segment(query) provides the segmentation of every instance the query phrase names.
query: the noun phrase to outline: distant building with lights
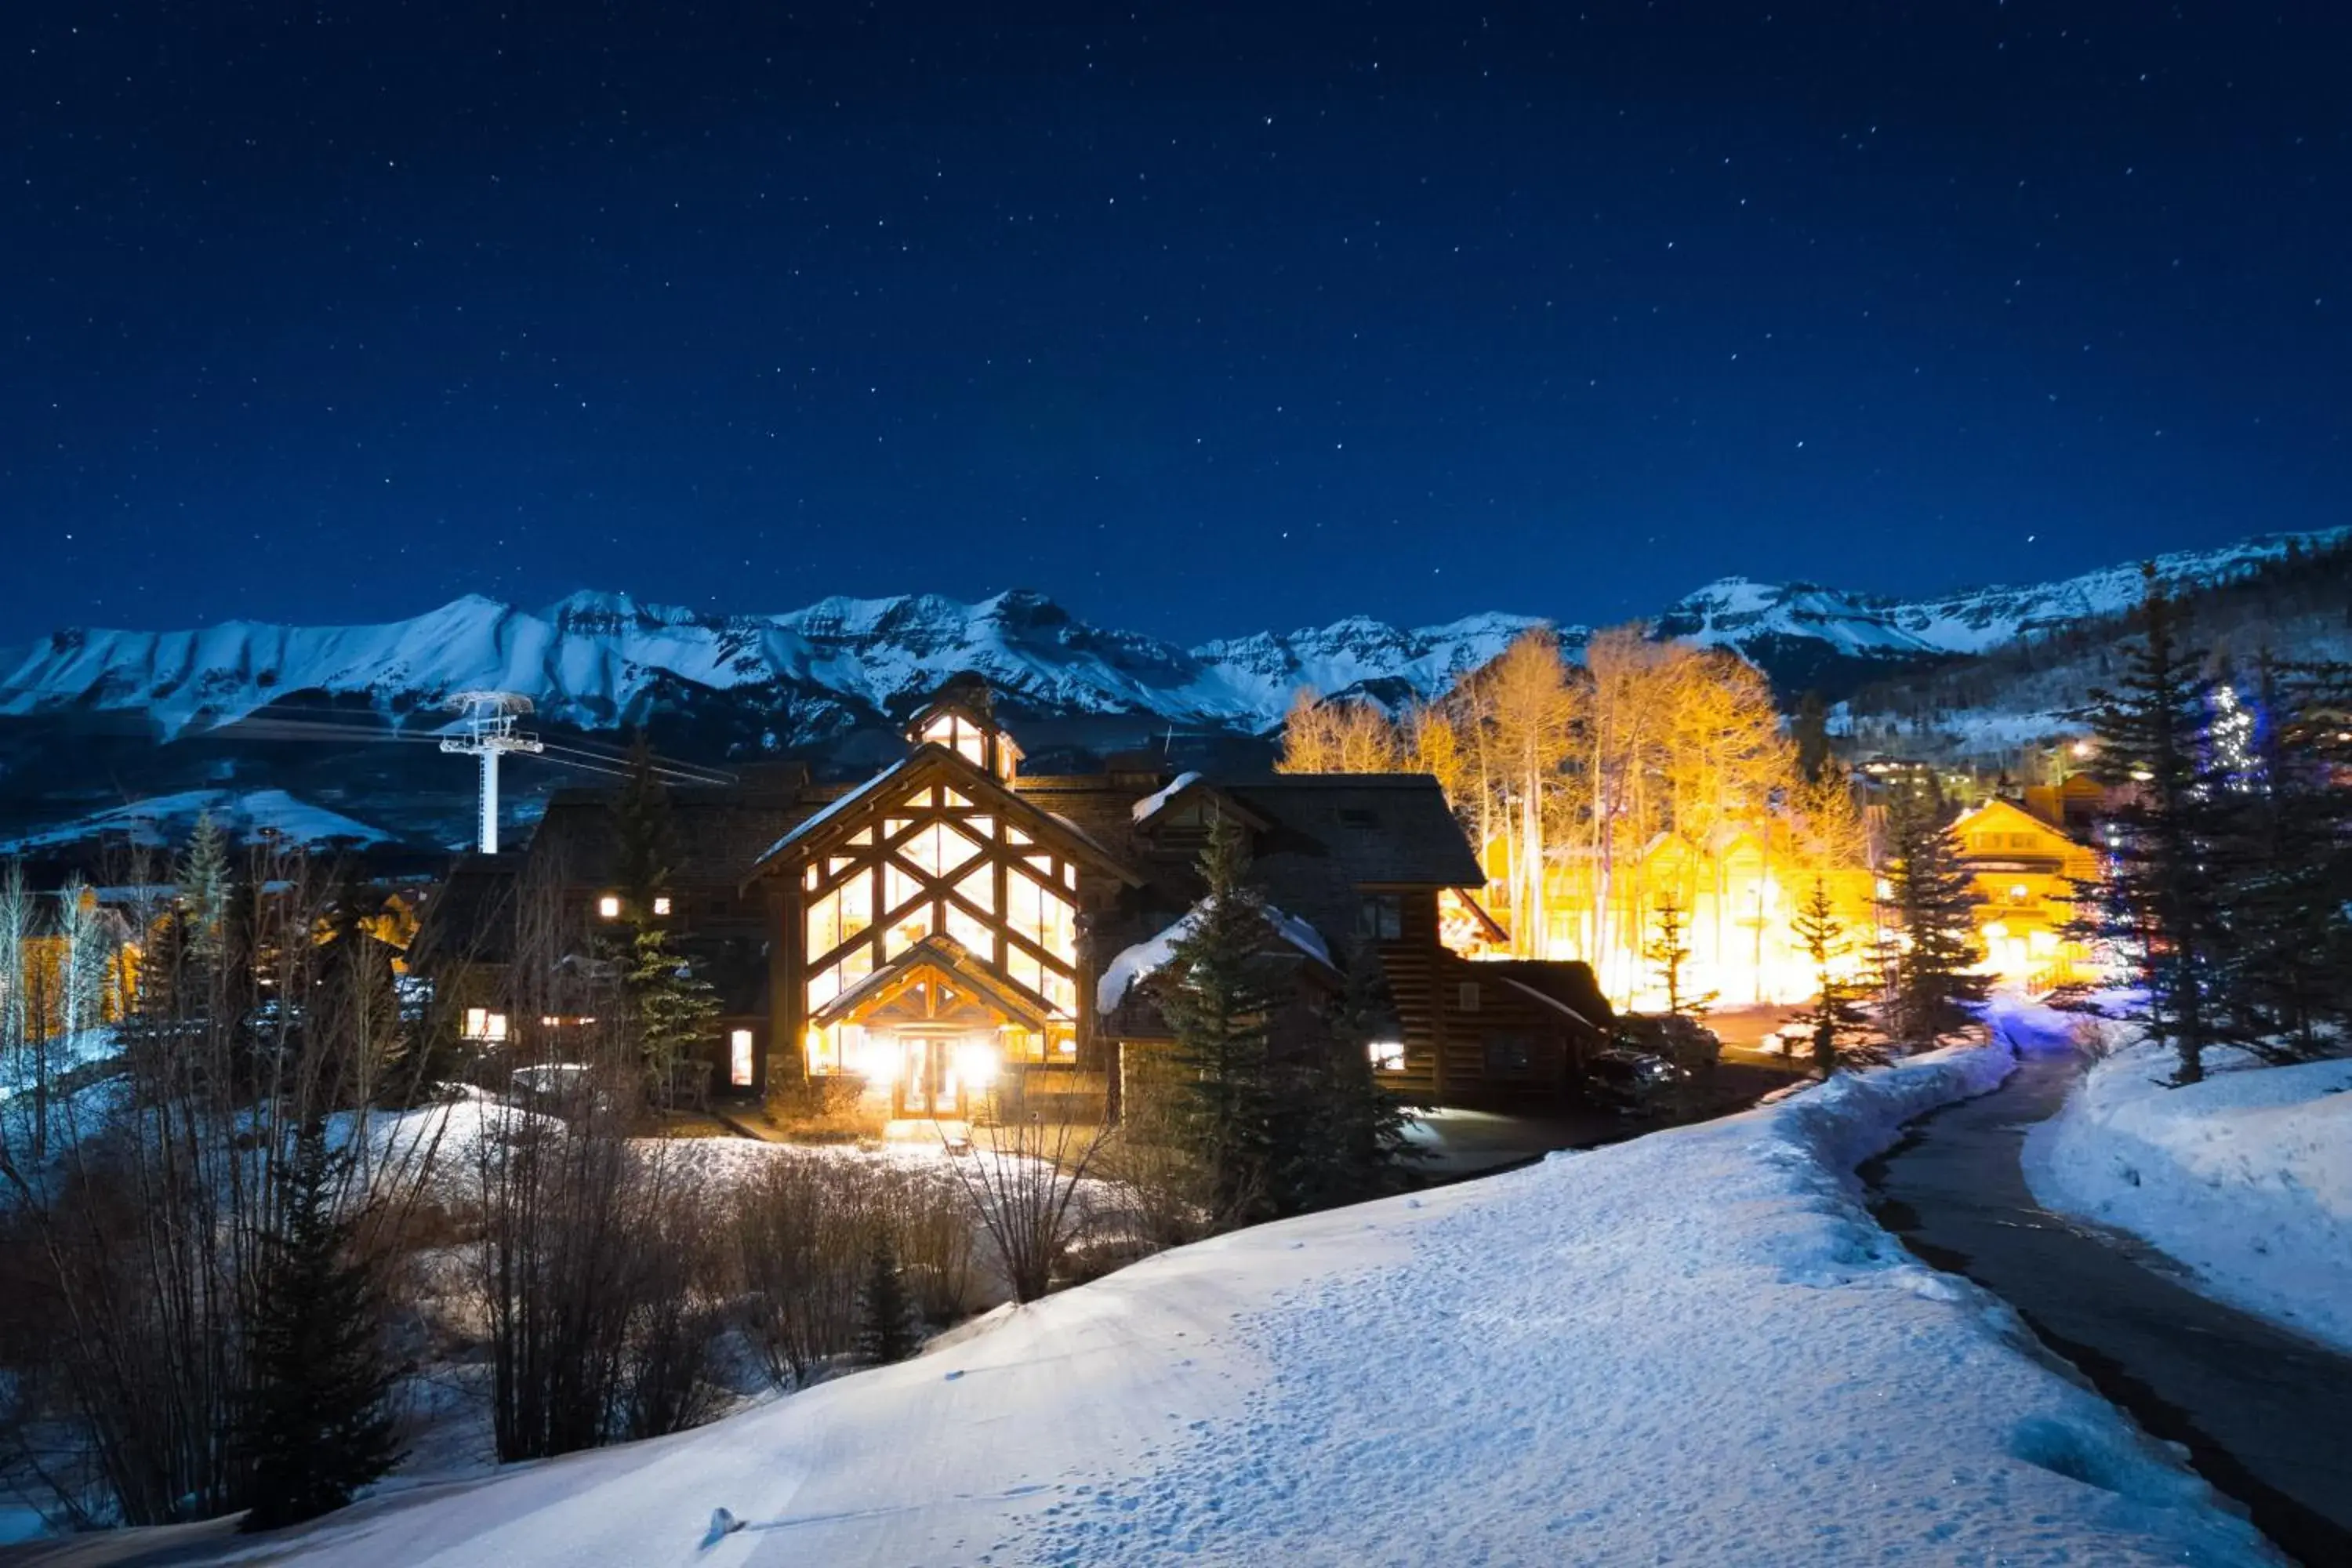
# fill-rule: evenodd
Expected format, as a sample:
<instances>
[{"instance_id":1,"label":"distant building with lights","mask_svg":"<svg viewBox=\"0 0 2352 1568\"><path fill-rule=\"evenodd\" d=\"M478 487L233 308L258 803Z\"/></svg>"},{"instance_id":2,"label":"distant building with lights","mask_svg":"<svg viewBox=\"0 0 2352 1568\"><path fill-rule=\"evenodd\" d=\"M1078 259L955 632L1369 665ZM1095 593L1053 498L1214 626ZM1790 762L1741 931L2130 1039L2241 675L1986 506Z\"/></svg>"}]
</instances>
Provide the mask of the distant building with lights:
<instances>
[{"instance_id":1,"label":"distant building with lights","mask_svg":"<svg viewBox=\"0 0 2352 1568\"><path fill-rule=\"evenodd\" d=\"M2091 978L2089 949L2066 931L2074 917L2078 884L2093 881L2100 875L2097 853L2052 822L2006 800L1995 799L1962 815L1948 828L1974 885L1976 924L1986 951L1985 967L2002 982L2034 991ZM2053 809L2063 811L2063 785L2049 792Z\"/></svg>"}]
</instances>

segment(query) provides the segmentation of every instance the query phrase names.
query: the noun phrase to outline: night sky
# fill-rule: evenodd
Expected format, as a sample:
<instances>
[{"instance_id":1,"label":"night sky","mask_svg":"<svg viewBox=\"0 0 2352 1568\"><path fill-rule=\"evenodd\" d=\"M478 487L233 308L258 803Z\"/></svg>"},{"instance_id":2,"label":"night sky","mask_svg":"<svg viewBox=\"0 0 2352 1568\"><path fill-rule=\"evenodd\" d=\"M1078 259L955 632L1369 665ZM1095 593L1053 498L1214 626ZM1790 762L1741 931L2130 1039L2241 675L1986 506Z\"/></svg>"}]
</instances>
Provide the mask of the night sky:
<instances>
[{"instance_id":1,"label":"night sky","mask_svg":"<svg viewBox=\"0 0 2352 1568\"><path fill-rule=\"evenodd\" d=\"M1184 639L1365 614L1411 623L1499 607L1591 621L1640 614L1730 572L1899 593L2055 575L2150 552L2343 521L2352 485L2352 6L2329 3L1878 4L1297 5L708 6L685 0L330 0L303 4L9 5L0 68L0 643L73 622L168 627L236 616L314 622L396 618L473 590L535 605L584 585L706 608L780 611L826 595L1041 588L1087 618Z\"/></svg>"}]
</instances>

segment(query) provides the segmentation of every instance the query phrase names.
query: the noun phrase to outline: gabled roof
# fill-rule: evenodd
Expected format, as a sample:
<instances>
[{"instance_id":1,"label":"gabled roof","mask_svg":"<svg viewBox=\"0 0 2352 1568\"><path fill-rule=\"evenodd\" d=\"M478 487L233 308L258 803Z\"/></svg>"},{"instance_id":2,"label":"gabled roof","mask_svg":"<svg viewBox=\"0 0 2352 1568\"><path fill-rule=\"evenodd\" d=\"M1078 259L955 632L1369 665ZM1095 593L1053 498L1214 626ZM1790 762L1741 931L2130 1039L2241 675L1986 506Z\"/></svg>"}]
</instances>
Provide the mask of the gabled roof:
<instances>
[{"instance_id":1,"label":"gabled roof","mask_svg":"<svg viewBox=\"0 0 2352 1568\"><path fill-rule=\"evenodd\" d=\"M1000 1012L1034 1030L1044 1032L1052 1010L1041 998L973 958L962 944L941 933L927 935L898 957L858 981L810 1016L810 1022L820 1027L848 1017L867 1000L882 994L919 969L929 968L982 996Z\"/></svg>"},{"instance_id":2,"label":"gabled roof","mask_svg":"<svg viewBox=\"0 0 2352 1568\"><path fill-rule=\"evenodd\" d=\"M819 850L855 831L862 811L887 800L897 789L933 782L946 783L963 795L1021 825L1034 837L1133 886L1144 879L1103 845L1066 819L1026 801L983 769L946 747L927 743L781 836L753 864L745 883Z\"/></svg>"},{"instance_id":3,"label":"gabled roof","mask_svg":"<svg viewBox=\"0 0 2352 1568\"><path fill-rule=\"evenodd\" d=\"M1108 1015L1119 1007L1133 986L1154 976L1172 960L1177 946L1192 931L1206 907L1205 900L1150 938L1123 950L1105 967L1097 981L1097 1011ZM1268 903L1259 905L1272 935L1325 970L1339 973L1327 945L1314 927Z\"/></svg>"},{"instance_id":4,"label":"gabled roof","mask_svg":"<svg viewBox=\"0 0 2352 1568\"><path fill-rule=\"evenodd\" d=\"M2028 832L2051 840L2069 850L2079 850L2084 847L2069 835L2049 822L2028 812L2011 801L1996 797L1958 816L1948 830L1957 837L1971 830L1994 827L2006 832Z\"/></svg>"}]
</instances>

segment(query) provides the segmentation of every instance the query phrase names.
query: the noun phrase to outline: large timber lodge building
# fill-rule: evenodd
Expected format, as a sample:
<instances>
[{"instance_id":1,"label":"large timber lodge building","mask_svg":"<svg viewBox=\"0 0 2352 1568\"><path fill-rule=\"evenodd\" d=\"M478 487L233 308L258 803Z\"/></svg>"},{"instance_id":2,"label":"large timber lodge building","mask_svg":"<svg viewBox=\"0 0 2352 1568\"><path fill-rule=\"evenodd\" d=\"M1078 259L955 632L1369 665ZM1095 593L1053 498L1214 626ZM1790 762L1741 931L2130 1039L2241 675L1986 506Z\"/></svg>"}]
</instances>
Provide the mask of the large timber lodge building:
<instances>
[{"instance_id":1,"label":"large timber lodge building","mask_svg":"<svg viewBox=\"0 0 2352 1568\"><path fill-rule=\"evenodd\" d=\"M855 786L819 785L797 764L755 771L738 785L673 793L674 868L654 910L719 994L722 1011L708 1065L712 1093L761 1099L782 1076L830 1079L887 1116L963 1116L980 1090L1116 1096L1122 1065L1171 1037L1153 1001L1174 930L1202 895L1198 858L1220 816L1247 833L1254 882L1269 906L1265 953L1287 970L1299 1017L1328 1016L1350 963L1374 964L1383 1022L1369 1049L1381 1081L1423 1103L1503 1104L1560 1095L1611 1027L1608 1006L1583 964L1496 960L1497 931L1475 900L1486 877L1434 779L1420 774L1171 774L1150 758L1113 757L1100 773L1024 774L1022 750L977 678L957 678L910 716L905 757ZM570 790L555 796L523 851L461 861L425 908L415 955L425 973L467 989L467 1031L489 1043L562 1024L501 1000L521 959L513 927L527 888L557 903L569 944L587 950L598 922L618 919L612 795Z\"/></svg>"}]
</instances>

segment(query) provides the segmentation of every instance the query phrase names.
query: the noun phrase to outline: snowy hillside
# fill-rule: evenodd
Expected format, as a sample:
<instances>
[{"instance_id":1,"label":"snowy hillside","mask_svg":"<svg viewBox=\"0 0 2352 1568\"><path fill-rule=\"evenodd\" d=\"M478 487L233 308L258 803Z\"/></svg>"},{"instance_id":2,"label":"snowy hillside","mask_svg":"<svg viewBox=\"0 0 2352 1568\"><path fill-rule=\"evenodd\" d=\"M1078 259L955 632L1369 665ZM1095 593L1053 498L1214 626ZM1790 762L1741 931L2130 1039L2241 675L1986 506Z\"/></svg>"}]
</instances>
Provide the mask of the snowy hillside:
<instances>
[{"instance_id":1,"label":"snowy hillside","mask_svg":"<svg viewBox=\"0 0 2352 1568\"><path fill-rule=\"evenodd\" d=\"M1757 1568L1909 1562L2259 1564L2275 1561L2251 1527L2105 1401L2051 1365L2009 1310L1968 1283L1922 1267L1869 1220L1845 1172L1912 1115L1999 1081L2007 1053L1978 1047L1813 1089L1773 1108L1437 1191L1253 1228L1173 1251L948 1336L918 1359L844 1378L688 1434L383 1495L284 1537L234 1537L219 1527L173 1532L174 1560L478 1565L1050 1563L1738 1563Z\"/></svg>"},{"instance_id":2,"label":"snowy hillside","mask_svg":"<svg viewBox=\"0 0 2352 1568\"><path fill-rule=\"evenodd\" d=\"M881 720L960 670L984 674L1017 710L1059 717L1117 715L1255 732L1275 724L1297 688L1364 692L1391 702L1433 692L1492 656L1535 617L1497 612L1415 629L1356 616L1323 627L1219 639L1191 648L1082 622L1044 595L1017 590L971 605L934 595L828 600L782 614L719 616L584 592L536 612L471 595L412 619L372 626L302 627L238 622L187 632L68 630L0 658L0 716L143 713L165 739L234 721L296 693L356 703L412 722L438 723L437 705L454 691L488 687L531 695L546 720L595 731L635 722L653 710L740 709L759 746L768 749L820 743ZM1817 682L1831 666L1896 668L1910 660L1983 651L2027 633L2126 608L2138 593L2137 567L2126 565L2068 581L1902 602L1805 585L1725 579L1682 599L1658 617L1661 633L1744 651L1789 689ZM2160 560L2167 580L2189 584L2226 581L2288 550L2279 536Z\"/></svg>"},{"instance_id":3,"label":"snowy hillside","mask_svg":"<svg viewBox=\"0 0 2352 1568\"><path fill-rule=\"evenodd\" d=\"M275 788L254 791L201 790L162 795L99 812L0 844L0 855L36 854L45 849L119 836L130 844L147 848L169 848L184 844L200 816L207 815L233 841L271 835L295 844L312 846L343 842L370 847L393 842L393 834Z\"/></svg>"}]
</instances>

